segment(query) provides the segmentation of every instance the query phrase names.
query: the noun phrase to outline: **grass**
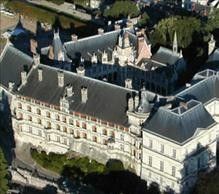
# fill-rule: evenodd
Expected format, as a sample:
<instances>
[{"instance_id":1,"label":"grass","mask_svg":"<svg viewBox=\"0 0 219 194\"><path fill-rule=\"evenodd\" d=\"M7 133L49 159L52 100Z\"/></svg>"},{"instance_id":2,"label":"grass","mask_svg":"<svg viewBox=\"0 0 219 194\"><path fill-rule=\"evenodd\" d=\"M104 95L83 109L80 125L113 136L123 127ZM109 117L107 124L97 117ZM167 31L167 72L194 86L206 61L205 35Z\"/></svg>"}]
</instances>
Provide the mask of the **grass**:
<instances>
[{"instance_id":1,"label":"grass","mask_svg":"<svg viewBox=\"0 0 219 194\"><path fill-rule=\"evenodd\" d=\"M76 27L81 26L87 24L72 17L68 17L63 15L59 15L53 11L51 10L33 6L23 2L15 1L8 1L5 5L7 8L19 14L21 14L30 18L41 22L45 22L51 24L53 24L55 21L56 17L58 17L63 28L69 28L73 22Z\"/></svg>"}]
</instances>

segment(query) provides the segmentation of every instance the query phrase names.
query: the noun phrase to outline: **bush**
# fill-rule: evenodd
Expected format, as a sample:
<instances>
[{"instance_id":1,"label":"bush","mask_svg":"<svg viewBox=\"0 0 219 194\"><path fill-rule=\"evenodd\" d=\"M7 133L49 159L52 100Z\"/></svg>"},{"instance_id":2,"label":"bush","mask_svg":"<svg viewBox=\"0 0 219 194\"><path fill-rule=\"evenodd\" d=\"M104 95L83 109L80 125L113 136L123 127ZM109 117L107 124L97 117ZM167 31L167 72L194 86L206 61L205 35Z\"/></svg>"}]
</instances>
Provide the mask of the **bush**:
<instances>
[{"instance_id":1,"label":"bush","mask_svg":"<svg viewBox=\"0 0 219 194\"><path fill-rule=\"evenodd\" d=\"M137 7L135 3L131 1L125 0L127 1L116 1L112 6L110 9L106 9L104 12L104 16L109 17L116 19L123 17L128 17L126 16L134 17L138 16L140 13L140 12Z\"/></svg>"}]
</instances>

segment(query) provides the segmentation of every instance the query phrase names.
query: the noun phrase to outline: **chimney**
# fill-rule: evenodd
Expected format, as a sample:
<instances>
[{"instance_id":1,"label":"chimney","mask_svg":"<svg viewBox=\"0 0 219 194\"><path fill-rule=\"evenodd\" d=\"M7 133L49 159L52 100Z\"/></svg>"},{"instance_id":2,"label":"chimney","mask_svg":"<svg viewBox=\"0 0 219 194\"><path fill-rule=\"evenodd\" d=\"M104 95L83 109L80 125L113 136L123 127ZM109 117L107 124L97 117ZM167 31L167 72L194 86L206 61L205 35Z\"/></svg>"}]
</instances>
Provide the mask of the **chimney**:
<instances>
[{"instance_id":1,"label":"chimney","mask_svg":"<svg viewBox=\"0 0 219 194\"><path fill-rule=\"evenodd\" d=\"M76 34L72 34L71 37L72 41L76 42L78 40L78 36Z\"/></svg>"},{"instance_id":2,"label":"chimney","mask_svg":"<svg viewBox=\"0 0 219 194\"><path fill-rule=\"evenodd\" d=\"M26 71L22 71L21 74L21 84L24 85L26 84L27 78L27 72Z\"/></svg>"},{"instance_id":3,"label":"chimney","mask_svg":"<svg viewBox=\"0 0 219 194\"><path fill-rule=\"evenodd\" d=\"M134 109L134 101L132 97L131 96L128 100L128 111L132 112Z\"/></svg>"},{"instance_id":4,"label":"chimney","mask_svg":"<svg viewBox=\"0 0 219 194\"><path fill-rule=\"evenodd\" d=\"M97 63L97 56L94 52L91 58L91 62L93 63Z\"/></svg>"},{"instance_id":5,"label":"chimney","mask_svg":"<svg viewBox=\"0 0 219 194\"><path fill-rule=\"evenodd\" d=\"M119 24L115 24L114 27L115 30L120 30L121 29Z\"/></svg>"},{"instance_id":6,"label":"chimney","mask_svg":"<svg viewBox=\"0 0 219 194\"><path fill-rule=\"evenodd\" d=\"M82 66L78 66L80 67L76 68L77 74L80 76L85 76L85 68Z\"/></svg>"},{"instance_id":7,"label":"chimney","mask_svg":"<svg viewBox=\"0 0 219 194\"><path fill-rule=\"evenodd\" d=\"M139 105L139 97L137 93L134 99L135 109L137 109Z\"/></svg>"},{"instance_id":8,"label":"chimney","mask_svg":"<svg viewBox=\"0 0 219 194\"><path fill-rule=\"evenodd\" d=\"M59 87L63 87L64 85L64 73L61 71L59 71L58 74L58 85Z\"/></svg>"},{"instance_id":9,"label":"chimney","mask_svg":"<svg viewBox=\"0 0 219 194\"><path fill-rule=\"evenodd\" d=\"M40 83L43 79L43 70L40 68L38 68L38 80Z\"/></svg>"},{"instance_id":10,"label":"chimney","mask_svg":"<svg viewBox=\"0 0 219 194\"><path fill-rule=\"evenodd\" d=\"M40 55L36 53L34 53L33 56L34 67L38 66L40 63Z\"/></svg>"},{"instance_id":11,"label":"chimney","mask_svg":"<svg viewBox=\"0 0 219 194\"><path fill-rule=\"evenodd\" d=\"M132 79L125 79L125 88L127 88L132 89Z\"/></svg>"},{"instance_id":12,"label":"chimney","mask_svg":"<svg viewBox=\"0 0 219 194\"><path fill-rule=\"evenodd\" d=\"M99 35L103 35L104 33L104 29L100 28L98 28L98 33Z\"/></svg>"},{"instance_id":13,"label":"chimney","mask_svg":"<svg viewBox=\"0 0 219 194\"><path fill-rule=\"evenodd\" d=\"M86 87L82 87L81 90L81 101L82 103L86 103L88 99L88 91Z\"/></svg>"},{"instance_id":14,"label":"chimney","mask_svg":"<svg viewBox=\"0 0 219 194\"><path fill-rule=\"evenodd\" d=\"M13 82L9 82L8 84L8 88L10 92L12 92L15 86L15 83Z\"/></svg>"},{"instance_id":15,"label":"chimney","mask_svg":"<svg viewBox=\"0 0 219 194\"><path fill-rule=\"evenodd\" d=\"M66 87L66 91L67 97L71 97L73 94L73 88L71 84L70 84Z\"/></svg>"}]
</instances>

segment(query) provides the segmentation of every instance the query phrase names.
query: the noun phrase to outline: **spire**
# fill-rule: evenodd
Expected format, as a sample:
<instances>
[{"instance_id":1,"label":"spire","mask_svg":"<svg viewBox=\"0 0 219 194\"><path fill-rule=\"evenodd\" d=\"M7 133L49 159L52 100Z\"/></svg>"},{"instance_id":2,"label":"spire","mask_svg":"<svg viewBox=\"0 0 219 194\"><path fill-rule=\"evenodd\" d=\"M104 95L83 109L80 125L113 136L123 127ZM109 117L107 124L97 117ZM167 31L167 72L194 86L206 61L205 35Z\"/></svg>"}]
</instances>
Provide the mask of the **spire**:
<instances>
[{"instance_id":1,"label":"spire","mask_svg":"<svg viewBox=\"0 0 219 194\"><path fill-rule=\"evenodd\" d=\"M174 33L173 47L173 53L177 54L178 52L178 48L177 35L176 30Z\"/></svg>"}]
</instances>

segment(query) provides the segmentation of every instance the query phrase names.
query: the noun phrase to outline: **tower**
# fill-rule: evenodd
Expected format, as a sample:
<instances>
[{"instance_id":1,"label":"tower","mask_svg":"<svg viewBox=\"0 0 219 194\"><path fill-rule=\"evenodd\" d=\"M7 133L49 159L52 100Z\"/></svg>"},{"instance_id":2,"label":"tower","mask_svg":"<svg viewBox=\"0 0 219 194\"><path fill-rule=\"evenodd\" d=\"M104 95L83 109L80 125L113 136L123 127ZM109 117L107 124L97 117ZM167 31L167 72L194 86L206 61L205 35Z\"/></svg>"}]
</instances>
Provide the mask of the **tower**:
<instances>
[{"instance_id":1,"label":"tower","mask_svg":"<svg viewBox=\"0 0 219 194\"><path fill-rule=\"evenodd\" d=\"M178 52L178 48L177 35L176 30L174 33L173 48L172 46L173 52L173 53L177 54Z\"/></svg>"},{"instance_id":2,"label":"tower","mask_svg":"<svg viewBox=\"0 0 219 194\"><path fill-rule=\"evenodd\" d=\"M208 43L208 55L210 55L213 51L215 47L215 42L214 37L212 34L210 41Z\"/></svg>"}]
</instances>

